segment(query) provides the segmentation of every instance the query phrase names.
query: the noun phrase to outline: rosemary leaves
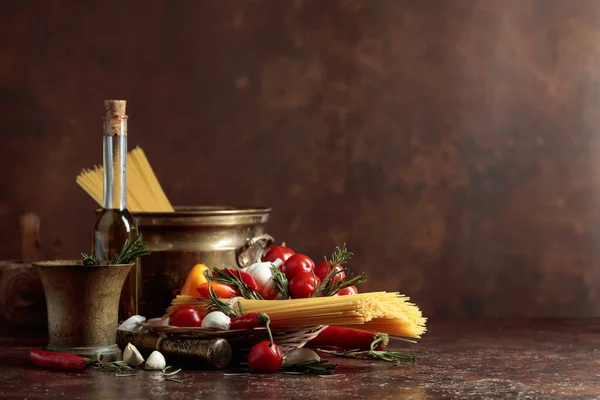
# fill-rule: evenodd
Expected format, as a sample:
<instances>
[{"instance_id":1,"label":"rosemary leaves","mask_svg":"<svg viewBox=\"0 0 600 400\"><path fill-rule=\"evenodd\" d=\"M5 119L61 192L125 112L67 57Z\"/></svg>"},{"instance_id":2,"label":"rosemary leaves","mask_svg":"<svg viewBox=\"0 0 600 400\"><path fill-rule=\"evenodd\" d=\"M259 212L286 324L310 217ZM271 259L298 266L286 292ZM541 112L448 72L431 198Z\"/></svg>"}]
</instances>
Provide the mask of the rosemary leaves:
<instances>
[{"instance_id":1,"label":"rosemary leaves","mask_svg":"<svg viewBox=\"0 0 600 400\"><path fill-rule=\"evenodd\" d=\"M132 262L138 257L149 255L151 254L147 247L147 243L141 243L141 234L139 234L130 242L126 240L122 248L110 263L105 260L101 260L92 252L89 254L81 253L83 265L109 265L107 264L117 265L128 264Z\"/></svg>"}]
</instances>

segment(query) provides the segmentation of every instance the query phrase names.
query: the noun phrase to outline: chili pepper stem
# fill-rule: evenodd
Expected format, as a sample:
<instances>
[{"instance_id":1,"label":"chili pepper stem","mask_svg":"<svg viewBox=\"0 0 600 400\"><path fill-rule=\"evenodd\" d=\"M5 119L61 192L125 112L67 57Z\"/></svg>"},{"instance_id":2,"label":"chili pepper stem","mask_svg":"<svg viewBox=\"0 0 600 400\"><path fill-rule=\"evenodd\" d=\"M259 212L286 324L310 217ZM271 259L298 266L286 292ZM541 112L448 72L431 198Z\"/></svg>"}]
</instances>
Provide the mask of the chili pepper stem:
<instances>
[{"instance_id":1,"label":"chili pepper stem","mask_svg":"<svg viewBox=\"0 0 600 400\"><path fill-rule=\"evenodd\" d=\"M266 326L270 323L270 319L268 315L266 313L262 312L257 315L257 319L260 324L264 326Z\"/></svg>"},{"instance_id":2,"label":"chili pepper stem","mask_svg":"<svg viewBox=\"0 0 600 400\"><path fill-rule=\"evenodd\" d=\"M263 318L266 317L265 327L266 327L269 336L270 342L270 348L274 343L273 336L270 327L270 320L269 316L265 313L260 313L265 315L264 316ZM260 315L259 316L260 318Z\"/></svg>"},{"instance_id":3,"label":"chili pepper stem","mask_svg":"<svg viewBox=\"0 0 600 400\"><path fill-rule=\"evenodd\" d=\"M379 346L381 346L381 348L386 348L389 343L389 337L387 334L383 333L376 333L374 337L374 339L370 345L370 350L373 351Z\"/></svg>"}]
</instances>

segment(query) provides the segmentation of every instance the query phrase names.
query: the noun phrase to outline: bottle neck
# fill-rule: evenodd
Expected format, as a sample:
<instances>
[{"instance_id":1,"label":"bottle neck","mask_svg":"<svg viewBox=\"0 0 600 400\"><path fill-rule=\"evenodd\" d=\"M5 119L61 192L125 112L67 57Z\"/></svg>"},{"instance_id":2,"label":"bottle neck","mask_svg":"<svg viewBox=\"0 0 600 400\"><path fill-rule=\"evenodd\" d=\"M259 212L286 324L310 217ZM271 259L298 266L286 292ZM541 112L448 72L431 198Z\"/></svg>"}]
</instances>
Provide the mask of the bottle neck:
<instances>
[{"instance_id":1,"label":"bottle neck","mask_svg":"<svg viewBox=\"0 0 600 400\"><path fill-rule=\"evenodd\" d=\"M104 174L103 189L104 187L103 206L104 209L122 210L127 208L127 175L126 171L127 165L127 120L126 117L116 121L114 120L105 121L104 132L103 154Z\"/></svg>"}]
</instances>

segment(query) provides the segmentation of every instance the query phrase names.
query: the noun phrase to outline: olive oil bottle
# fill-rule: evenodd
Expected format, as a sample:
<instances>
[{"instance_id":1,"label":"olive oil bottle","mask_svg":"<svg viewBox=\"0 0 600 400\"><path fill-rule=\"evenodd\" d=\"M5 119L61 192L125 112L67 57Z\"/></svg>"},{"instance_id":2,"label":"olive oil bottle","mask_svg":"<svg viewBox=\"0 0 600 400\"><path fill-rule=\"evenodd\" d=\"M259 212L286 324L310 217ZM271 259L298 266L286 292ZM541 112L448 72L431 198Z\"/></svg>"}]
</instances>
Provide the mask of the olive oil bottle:
<instances>
[{"instance_id":1,"label":"olive oil bottle","mask_svg":"<svg viewBox=\"0 0 600 400\"><path fill-rule=\"evenodd\" d=\"M124 245L126 240L132 241L137 234L138 229L136 222L127 208L127 128L126 101L122 100L105 100L104 125L103 160L104 171L103 188L103 207L94 226L93 252L99 259L111 262ZM124 319L138 313L139 264L136 260L136 264L125 281L121 294L119 305L119 319Z\"/></svg>"}]
</instances>

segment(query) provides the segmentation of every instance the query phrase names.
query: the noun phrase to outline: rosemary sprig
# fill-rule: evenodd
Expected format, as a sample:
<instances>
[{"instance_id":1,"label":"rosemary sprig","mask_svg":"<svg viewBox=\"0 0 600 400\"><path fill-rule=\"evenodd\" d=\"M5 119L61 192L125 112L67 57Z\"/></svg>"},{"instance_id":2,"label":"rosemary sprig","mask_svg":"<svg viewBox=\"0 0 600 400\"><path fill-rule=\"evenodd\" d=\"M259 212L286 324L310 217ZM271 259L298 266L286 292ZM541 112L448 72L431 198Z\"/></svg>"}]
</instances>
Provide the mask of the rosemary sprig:
<instances>
[{"instance_id":1,"label":"rosemary sprig","mask_svg":"<svg viewBox=\"0 0 600 400\"><path fill-rule=\"evenodd\" d=\"M381 360L389 362L402 361L416 361L414 356L397 351L379 351L374 348L387 341L386 335L380 335L370 344L370 350L364 351L354 350L338 351L318 349L319 351L341 357L364 359L370 359Z\"/></svg>"},{"instance_id":2,"label":"rosemary sprig","mask_svg":"<svg viewBox=\"0 0 600 400\"><path fill-rule=\"evenodd\" d=\"M348 287L357 285L366 281L368 277L364 274L362 274L355 276L346 268L343 270L336 269L337 265L341 266L347 262L352 256L354 254L347 250L345 242L342 247L336 247L336 252L331 255L331 260L324 259L331 265L331 269L327 275L315 290L312 297L320 297L333 296L341 290ZM344 278L340 278L337 274L341 274L345 272Z\"/></svg>"},{"instance_id":3,"label":"rosemary sprig","mask_svg":"<svg viewBox=\"0 0 600 400\"><path fill-rule=\"evenodd\" d=\"M102 371L107 372L111 372L122 373L125 371L130 371L134 369L125 362L123 361L117 361L107 362L95 360L85 359L85 365L90 366Z\"/></svg>"},{"instance_id":4,"label":"rosemary sprig","mask_svg":"<svg viewBox=\"0 0 600 400\"><path fill-rule=\"evenodd\" d=\"M299 375L306 374L327 375L331 375L338 366L338 364L327 364L329 360L321 361L315 361L309 361L302 363L298 363L293 365L282 367L282 370L287 374L292 374Z\"/></svg>"},{"instance_id":5,"label":"rosemary sprig","mask_svg":"<svg viewBox=\"0 0 600 400\"><path fill-rule=\"evenodd\" d=\"M239 300L237 303L239 312L236 312L228 303L224 302L219 298L216 295L213 288L209 285L209 299L199 298L197 299L207 303L207 311L221 311L225 314L231 317L235 317L239 316L243 314Z\"/></svg>"},{"instance_id":6,"label":"rosemary sprig","mask_svg":"<svg viewBox=\"0 0 600 400\"><path fill-rule=\"evenodd\" d=\"M332 266L342 265L347 263L354 254L347 249L346 244L347 243L344 243L341 248L336 246L336 252L332 254L331 260L330 261Z\"/></svg>"},{"instance_id":7,"label":"rosemary sprig","mask_svg":"<svg viewBox=\"0 0 600 400\"><path fill-rule=\"evenodd\" d=\"M114 265L131 263L135 258L151 254L148 250L147 243L141 243L141 234L138 234L130 243L127 239L124 245L120 252L116 255L112 262Z\"/></svg>"},{"instance_id":8,"label":"rosemary sprig","mask_svg":"<svg viewBox=\"0 0 600 400\"><path fill-rule=\"evenodd\" d=\"M256 292L247 284L242 280L237 270L226 268L222 269L218 268L213 268L213 274L215 275L206 274L208 280L221 283L226 284L235 288L239 291L244 298L249 299L263 300L263 298L260 294Z\"/></svg>"},{"instance_id":9,"label":"rosemary sprig","mask_svg":"<svg viewBox=\"0 0 600 400\"><path fill-rule=\"evenodd\" d=\"M318 349L319 351L341 357L364 359L370 359L381 360L390 362L399 361L416 361L414 356L397 351L378 351L374 350L362 351L354 350L340 351L326 350L322 349Z\"/></svg>"},{"instance_id":10,"label":"rosemary sprig","mask_svg":"<svg viewBox=\"0 0 600 400\"><path fill-rule=\"evenodd\" d=\"M83 265L100 265L101 262L99 258L95 256L92 251L91 251L89 255L84 253L81 253Z\"/></svg>"},{"instance_id":11,"label":"rosemary sprig","mask_svg":"<svg viewBox=\"0 0 600 400\"><path fill-rule=\"evenodd\" d=\"M135 258L151 254L147 247L147 243L141 243L141 234L138 234L131 243L127 239L122 248L112 261L111 263L115 265L131 263ZM83 265L107 265L108 261L99 259L92 251L90 254L81 253Z\"/></svg>"},{"instance_id":12,"label":"rosemary sprig","mask_svg":"<svg viewBox=\"0 0 600 400\"><path fill-rule=\"evenodd\" d=\"M277 291L282 295L283 299L290 299L291 297L289 293L289 283L287 278L285 275L276 265L272 264L271 268L272 275L272 279L275 283Z\"/></svg>"}]
</instances>

